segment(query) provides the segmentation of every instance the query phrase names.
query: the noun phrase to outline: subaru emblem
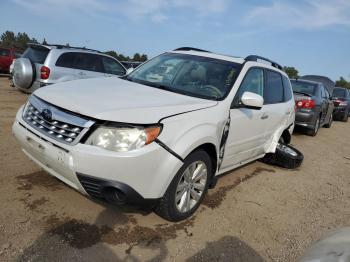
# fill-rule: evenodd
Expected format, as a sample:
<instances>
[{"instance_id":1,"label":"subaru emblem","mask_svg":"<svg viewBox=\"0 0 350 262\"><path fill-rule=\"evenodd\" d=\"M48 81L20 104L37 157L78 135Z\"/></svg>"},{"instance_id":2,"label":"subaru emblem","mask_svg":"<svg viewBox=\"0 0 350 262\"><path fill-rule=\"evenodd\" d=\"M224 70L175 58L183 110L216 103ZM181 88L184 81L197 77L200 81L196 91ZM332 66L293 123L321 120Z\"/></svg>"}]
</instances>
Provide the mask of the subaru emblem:
<instances>
[{"instance_id":1,"label":"subaru emblem","mask_svg":"<svg viewBox=\"0 0 350 262\"><path fill-rule=\"evenodd\" d=\"M48 109L44 109L41 113L41 114L44 119L45 120L51 122L52 120L52 112Z\"/></svg>"}]
</instances>

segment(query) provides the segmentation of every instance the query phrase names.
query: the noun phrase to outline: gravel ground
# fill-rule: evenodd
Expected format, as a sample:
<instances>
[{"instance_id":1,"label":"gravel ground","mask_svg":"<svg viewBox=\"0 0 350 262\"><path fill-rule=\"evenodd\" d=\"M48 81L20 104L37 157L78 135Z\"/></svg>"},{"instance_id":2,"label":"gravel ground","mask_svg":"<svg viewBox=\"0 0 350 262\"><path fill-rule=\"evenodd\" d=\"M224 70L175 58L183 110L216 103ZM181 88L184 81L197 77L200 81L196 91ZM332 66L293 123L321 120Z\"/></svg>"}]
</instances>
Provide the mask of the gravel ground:
<instances>
[{"instance_id":1,"label":"gravel ground","mask_svg":"<svg viewBox=\"0 0 350 262\"><path fill-rule=\"evenodd\" d=\"M11 87L6 77L0 77L0 250L0 261L186 261L296 261L310 244L329 231L350 225L350 123L335 122L330 129L322 128L316 138L299 133L293 135L292 144L304 153L305 159L302 166L298 170L289 171L257 162L242 167L220 178L217 187L211 191L198 211L191 219L178 223L168 223L150 211L126 207L116 207L90 200L41 170L25 156L11 135L11 126L17 109L28 97Z\"/></svg>"}]
</instances>

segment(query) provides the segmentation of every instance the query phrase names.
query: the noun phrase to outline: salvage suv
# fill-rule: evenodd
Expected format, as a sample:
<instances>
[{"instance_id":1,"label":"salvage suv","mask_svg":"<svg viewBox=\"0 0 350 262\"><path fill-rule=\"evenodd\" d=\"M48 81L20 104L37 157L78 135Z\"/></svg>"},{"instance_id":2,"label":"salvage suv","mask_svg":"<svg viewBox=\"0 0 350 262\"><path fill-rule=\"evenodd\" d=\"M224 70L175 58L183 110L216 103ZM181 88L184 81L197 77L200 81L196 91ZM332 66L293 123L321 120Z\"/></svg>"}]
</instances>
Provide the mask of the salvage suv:
<instances>
[{"instance_id":1,"label":"salvage suv","mask_svg":"<svg viewBox=\"0 0 350 262\"><path fill-rule=\"evenodd\" d=\"M79 79L118 76L125 75L126 70L120 62L114 58L98 51L81 47L73 47L61 45L35 44L31 43L20 58L15 60L13 71L13 83L17 88L26 93L31 93L38 88L57 83Z\"/></svg>"},{"instance_id":2,"label":"salvage suv","mask_svg":"<svg viewBox=\"0 0 350 262\"><path fill-rule=\"evenodd\" d=\"M295 105L290 80L277 63L258 56L249 56L244 59L214 53L194 48L180 48L173 51L164 53L145 63L126 76L118 78L89 79L62 83L36 90L30 97L28 102L19 109L13 127L13 133L26 155L49 173L60 179L83 194L120 204L154 205L157 214L171 221L179 221L192 215L199 206L209 187L213 187L218 175L263 157L268 153L274 153L281 140L288 145L294 127Z\"/></svg>"}]
</instances>

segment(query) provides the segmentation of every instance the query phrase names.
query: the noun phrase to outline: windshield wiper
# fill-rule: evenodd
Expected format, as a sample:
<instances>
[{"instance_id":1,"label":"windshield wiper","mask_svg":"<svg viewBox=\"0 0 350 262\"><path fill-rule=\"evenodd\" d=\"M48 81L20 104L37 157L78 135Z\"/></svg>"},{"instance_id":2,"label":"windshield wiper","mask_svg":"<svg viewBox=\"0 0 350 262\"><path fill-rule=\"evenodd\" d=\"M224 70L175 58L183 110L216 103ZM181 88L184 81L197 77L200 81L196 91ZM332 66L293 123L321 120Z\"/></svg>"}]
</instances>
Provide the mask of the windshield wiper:
<instances>
[{"instance_id":1,"label":"windshield wiper","mask_svg":"<svg viewBox=\"0 0 350 262\"><path fill-rule=\"evenodd\" d=\"M305 95L310 97L313 96L309 94L304 92L294 91L292 92L295 93Z\"/></svg>"}]
</instances>

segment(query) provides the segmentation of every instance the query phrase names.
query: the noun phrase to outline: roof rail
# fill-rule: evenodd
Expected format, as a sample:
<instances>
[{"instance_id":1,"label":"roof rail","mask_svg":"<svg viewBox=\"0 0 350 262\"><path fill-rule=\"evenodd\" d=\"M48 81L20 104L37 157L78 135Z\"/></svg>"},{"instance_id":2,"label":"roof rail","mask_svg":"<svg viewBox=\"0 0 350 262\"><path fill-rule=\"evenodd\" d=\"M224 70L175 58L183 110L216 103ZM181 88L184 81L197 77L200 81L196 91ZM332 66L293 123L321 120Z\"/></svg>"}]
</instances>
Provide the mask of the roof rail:
<instances>
[{"instance_id":1,"label":"roof rail","mask_svg":"<svg viewBox=\"0 0 350 262\"><path fill-rule=\"evenodd\" d=\"M277 68L281 70L284 68L279 64L278 63L271 60L267 58L260 56L254 55L250 55L245 58L245 61L255 61L257 62L258 60L262 60L270 63L271 65L272 66Z\"/></svg>"},{"instance_id":2,"label":"roof rail","mask_svg":"<svg viewBox=\"0 0 350 262\"><path fill-rule=\"evenodd\" d=\"M96 52L101 53L101 51L87 48L85 47L77 47L64 45L58 44L45 44L31 43L26 44L29 46L41 46L46 47L44 46L52 47L56 47L57 49L61 49L65 48L70 49L79 49L83 50L92 51Z\"/></svg>"},{"instance_id":3,"label":"roof rail","mask_svg":"<svg viewBox=\"0 0 350 262\"><path fill-rule=\"evenodd\" d=\"M211 52L206 50L190 47L182 47L172 50L175 51L193 51L202 52L206 52L210 53Z\"/></svg>"}]
</instances>

